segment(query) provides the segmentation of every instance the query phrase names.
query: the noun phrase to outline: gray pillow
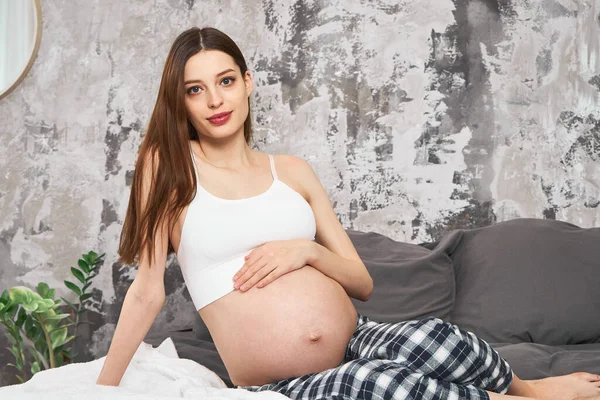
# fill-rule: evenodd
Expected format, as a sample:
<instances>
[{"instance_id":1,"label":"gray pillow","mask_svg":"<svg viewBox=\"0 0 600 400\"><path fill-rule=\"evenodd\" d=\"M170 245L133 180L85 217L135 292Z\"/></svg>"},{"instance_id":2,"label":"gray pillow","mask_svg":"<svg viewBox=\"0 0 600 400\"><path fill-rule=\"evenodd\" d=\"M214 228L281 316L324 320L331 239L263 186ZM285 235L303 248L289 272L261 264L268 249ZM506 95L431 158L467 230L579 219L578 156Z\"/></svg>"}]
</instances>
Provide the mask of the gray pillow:
<instances>
[{"instance_id":1,"label":"gray pillow","mask_svg":"<svg viewBox=\"0 0 600 400\"><path fill-rule=\"evenodd\" d=\"M559 345L597 342L600 337L600 228L583 229L565 222L537 219L517 219L486 227L462 231L462 238L448 251L454 263L456 276L456 298L450 321L490 342L514 343L529 342L551 345Z\"/></svg>"},{"instance_id":2,"label":"gray pillow","mask_svg":"<svg viewBox=\"0 0 600 400\"><path fill-rule=\"evenodd\" d=\"M532 343L520 343L516 344L492 344L493 348L498 351L501 357L507 361L517 376L521 379L538 379L569 374L582 371L599 374L600 370L600 343L554 346Z\"/></svg>"},{"instance_id":3,"label":"gray pillow","mask_svg":"<svg viewBox=\"0 0 600 400\"><path fill-rule=\"evenodd\" d=\"M377 233L346 230L374 281L374 289L370 298L366 303L352 298L352 300L358 312L374 320L382 322L396 322L423 318L433 316L448 321L454 301L455 281L451 260L444 251L446 244L454 241L454 235L447 237L442 245L432 251L419 245L395 241L388 237Z\"/></svg>"},{"instance_id":4,"label":"gray pillow","mask_svg":"<svg viewBox=\"0 0 600 400\"><path fill-rule=\"evenodd\" d=\"M377 321L386 322L395 322L435 316L447 321L453 305L455 286L454 272L451 261L444 251L449 246L445 244L454 242L454 236L450 235L433 251L418 245L394 241L388 237L377 233L346 230L358 253L374 280L374 291L367 302L352 299L357 311ZM193 327L194 335L197 339L212 341L210 333L198 314Z\"/></svg>"}]
</instances>

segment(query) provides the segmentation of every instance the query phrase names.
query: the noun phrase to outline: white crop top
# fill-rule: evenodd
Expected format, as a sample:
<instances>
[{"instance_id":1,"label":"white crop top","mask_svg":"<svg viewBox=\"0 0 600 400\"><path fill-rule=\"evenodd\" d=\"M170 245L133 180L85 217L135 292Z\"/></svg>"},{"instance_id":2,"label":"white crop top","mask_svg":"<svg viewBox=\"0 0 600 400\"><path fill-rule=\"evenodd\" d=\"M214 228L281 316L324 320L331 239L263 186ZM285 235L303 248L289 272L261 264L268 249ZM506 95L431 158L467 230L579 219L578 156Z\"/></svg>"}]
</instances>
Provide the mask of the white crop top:
<instances>
[{"instance_id":1,"label":"white crop top","mask_svg":"<svg viewBox=\"0 0 600 400\"><path fill-rule=\"evenodd\" d=\"M244 257L257 247L268 242L278 240L306 239L315 240L316 224L312 209L304 197L282 181L278 180L274 164L273 156L269 154L273 183L266 191L261 194L246 199L224 199L212 195L200 185L193 152L192 157L197 183L197 193L189 205L183 224L177 257L184 279L192 300L197 310L233 291L233 277L245 262Z\"/></svg>"}]
</instances>

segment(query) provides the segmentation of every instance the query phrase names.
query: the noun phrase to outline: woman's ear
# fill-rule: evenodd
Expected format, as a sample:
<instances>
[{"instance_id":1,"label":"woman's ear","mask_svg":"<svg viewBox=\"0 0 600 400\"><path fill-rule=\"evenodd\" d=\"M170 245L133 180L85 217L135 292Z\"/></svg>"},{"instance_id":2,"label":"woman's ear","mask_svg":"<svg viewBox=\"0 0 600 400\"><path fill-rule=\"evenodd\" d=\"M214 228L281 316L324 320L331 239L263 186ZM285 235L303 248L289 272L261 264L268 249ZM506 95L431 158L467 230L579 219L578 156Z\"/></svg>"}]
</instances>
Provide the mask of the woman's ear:
<instances>
[{"instance_id":1,"label":"woman's ear","mask_svg":"<svg viewBox=\"0 0 600 400\"><path fill-rule=\"evenodd\" d=\"M248 96L253 92L253 80L251 75L249 71L246 71L244 78L245 83L246 87L246 91Z\"/></svg>"}]
</instances>

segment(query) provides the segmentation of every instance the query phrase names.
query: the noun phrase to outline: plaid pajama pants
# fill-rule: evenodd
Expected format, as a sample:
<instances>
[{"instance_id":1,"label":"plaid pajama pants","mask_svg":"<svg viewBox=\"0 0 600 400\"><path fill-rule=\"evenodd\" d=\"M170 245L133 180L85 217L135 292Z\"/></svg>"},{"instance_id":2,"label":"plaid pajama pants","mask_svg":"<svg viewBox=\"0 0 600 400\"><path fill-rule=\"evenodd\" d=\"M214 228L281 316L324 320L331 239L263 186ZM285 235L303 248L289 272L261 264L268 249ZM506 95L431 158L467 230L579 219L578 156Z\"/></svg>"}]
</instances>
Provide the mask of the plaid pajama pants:
<instances>
[{"instance_id":1,"label":"plaid pajama pants","mask_svg":"<svg viewBox=\"0 0 600 400\"><path fill-rule=\"evenodd\" d=\"M511 384L513 377L511 367L487 343L473 334L436 318L394 323L379 323L359 314L357 327L348 344L344 360L340 366L325 371L292 378L260 386L239 386L239 388L257 392L268 390L278 392L293 399L429 399L433 400L460 399L490 399L486 390L505 394Z\"/></svg>"}]
</instances>

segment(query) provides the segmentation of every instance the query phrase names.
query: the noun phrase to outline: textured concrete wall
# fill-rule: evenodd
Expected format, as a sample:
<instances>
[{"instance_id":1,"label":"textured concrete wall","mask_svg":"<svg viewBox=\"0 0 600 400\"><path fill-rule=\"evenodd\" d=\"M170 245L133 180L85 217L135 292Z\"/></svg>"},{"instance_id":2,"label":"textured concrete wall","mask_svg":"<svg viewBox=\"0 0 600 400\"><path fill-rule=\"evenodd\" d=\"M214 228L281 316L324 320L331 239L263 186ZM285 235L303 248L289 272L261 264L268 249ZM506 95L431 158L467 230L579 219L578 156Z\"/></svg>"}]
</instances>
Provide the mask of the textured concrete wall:
<instances>
[{"instance_id":1,"label":"textured concrete wall","mask_svg":"<svg viewBox=\"0 0 600 400\"><path fill-rule=\"evenodd\" d=\"M118 0L70 1L43 1L43 35L39 55L23 83L0 106L0 289L22 284L34 286L41 279L60 290L78 256L91 248L108 254L97 280L89 344L85 348L87 358L100 357L106 352L126 290L136 270L116 263L116 249L127 202L134 159L154 102L166 54L176 34L191 26L214 26L228 33L241 46L258 87L253 96L256 146L264 152L293 154L309 160L322 180L344 227L379 232L399 240L418 242L433 240L450 228L481 226L517 217L557 218L585 227L600 226L600 110L600 0L529 0L311 1L265 0L187 1L167 0L126 2ZM167 270L168 302L153 329L190 326L194 313L173 257ZM11 369L3 368L0 384L11 382ZM10 357L0 350L0 366Z\"/></svg>"}]
</instances>

